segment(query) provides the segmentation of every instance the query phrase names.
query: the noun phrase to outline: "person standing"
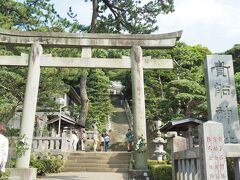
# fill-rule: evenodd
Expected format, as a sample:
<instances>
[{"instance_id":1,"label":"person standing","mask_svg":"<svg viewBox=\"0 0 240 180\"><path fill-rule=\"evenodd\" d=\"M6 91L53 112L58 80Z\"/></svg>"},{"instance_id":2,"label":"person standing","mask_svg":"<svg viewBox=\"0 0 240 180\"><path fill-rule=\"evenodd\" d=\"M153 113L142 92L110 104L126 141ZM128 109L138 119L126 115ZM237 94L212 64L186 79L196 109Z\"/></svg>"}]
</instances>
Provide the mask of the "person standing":
<instances>
[{"instance_id":1,"label":"person standing","mask_svg":"<svg viewBox=\"0 0 240 180\"><path fill-rule=\"evenodd\" d=\"M73 150L77 150L77 144L79 140L75 132L73 131L71 135L71 142L72 148Z\"/></svg>"},{"instance_id":2,"label":"person standing","mask_svg":"<svg viewBox=\"0 0 240 180\"><path fill-rule=\"evenodd\" d=\"M8 155L9 142L7 138L3 135L5 132L6 131L5 126L3 123L0 123L0 172L5 172L5 166L7 161Z\"/></svg>"},{"instance_id":3,"label":"person standing","mask_svg":"<svg viewBox=\"0 0 240 180\"><path fill-rule=\"evenodd\" d=\"M83 129L81 135L81 150L84 151L85 151L85 144L87 139L87 135L85 131L85 129Z\"/></svg>"},{"instance_id":4,"label":"person standing","mask_svg":"<svg viewBox=\"0 0 240 180\"><path fill-rule=\"evenodd\" d=\"M98 135L99 135L98 131L95 131L93 135L93 142L94 140L93 145L93 149L95 153L97 150L97 145L99 141Z\"/></svg>"},{"instance_id":5,"label":"person standing","mask_svg":"<svg viewBox=\"0 0 240 180\"><path fill-rule=\"evenodd\" d=\"M101 138L100 145L101 152L105 151L104 150L104 134L101 134Z\"/></svg>"},{"instance_id":6,"label":"person standing","mask_svg":"<svg viewBox=\"0 0 240 180\"><path fill-rule=\"evenodd\" d=\"M110 139L110 137L108 133L106 133L104 138L105 152L109 151L108 150Z\"/></svg>"},{"instance_id":7,"label":"person standing","mask_svg":"<svg viewBox=\"0 0 240 180\"><path fill-rule=\"evenodd\" d=\"M129 127L127 134L126 132L126 138L128 151L129 153L132 149L133 139L134 136L133 133Z\"/></svg>"}]
</instances>

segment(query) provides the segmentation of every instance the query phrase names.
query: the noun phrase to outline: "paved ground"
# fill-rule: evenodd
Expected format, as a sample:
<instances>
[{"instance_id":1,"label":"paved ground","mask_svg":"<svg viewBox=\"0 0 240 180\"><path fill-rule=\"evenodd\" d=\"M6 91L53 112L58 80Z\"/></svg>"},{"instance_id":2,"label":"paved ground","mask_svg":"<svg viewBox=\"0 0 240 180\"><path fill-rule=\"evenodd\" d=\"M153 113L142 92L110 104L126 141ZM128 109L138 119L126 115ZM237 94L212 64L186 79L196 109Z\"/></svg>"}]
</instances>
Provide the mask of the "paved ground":
<instances>
[{"instance_id":1,"label":"paved ground","mask_svg":"<svg viewBox=\"0 0 240 180\"><path fill-rule=\"evenodd\" d=\"M124 173L118 173L100 172L63 172L61 173L51 174L44 177L38 178L36 179L39 180L126 180L128 179L128 175Z\"/></svg>"}]
</instances>

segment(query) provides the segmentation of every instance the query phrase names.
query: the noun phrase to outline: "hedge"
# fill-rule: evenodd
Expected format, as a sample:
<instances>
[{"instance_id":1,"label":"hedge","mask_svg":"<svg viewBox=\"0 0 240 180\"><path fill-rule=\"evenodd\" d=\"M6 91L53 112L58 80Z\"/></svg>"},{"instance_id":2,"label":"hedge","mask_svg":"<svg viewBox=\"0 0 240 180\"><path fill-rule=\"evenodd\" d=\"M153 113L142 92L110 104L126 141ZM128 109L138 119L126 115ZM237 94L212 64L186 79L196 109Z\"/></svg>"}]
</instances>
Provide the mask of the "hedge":
<instances>
[{"instance_id":1,"label":"hedge","mask_svg":"<svg viewBox=\"0 0 240 180\"><path fill-rule=\"evenodd\" d=\"M172 179L172 167L169 163L168 165L165 161L156 161L152 160L148 162L150 173L151 179L154 180L168 180Z\"/></svg>"}]
</instances>

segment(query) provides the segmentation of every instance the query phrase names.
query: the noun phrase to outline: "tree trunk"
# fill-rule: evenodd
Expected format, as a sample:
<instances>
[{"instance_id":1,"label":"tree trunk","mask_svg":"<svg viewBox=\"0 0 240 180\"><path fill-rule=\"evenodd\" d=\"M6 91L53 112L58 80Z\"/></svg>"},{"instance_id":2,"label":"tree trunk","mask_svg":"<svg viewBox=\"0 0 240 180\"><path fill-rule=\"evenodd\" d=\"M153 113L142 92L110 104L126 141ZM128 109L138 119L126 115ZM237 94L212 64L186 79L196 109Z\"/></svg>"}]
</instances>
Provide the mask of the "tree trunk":
<instances>
[{"instance_id":1,"label":"tree trunk","mask_svg":"<svg viewBox=\"0 0 240 180\"><path fill-rule=\"evenodd\" d=\"M98 1L97 0L93 0L92 3L92 7L93 9L92 14L92 18L89 32L91 33L95 33L96 32L96 28L98 13Z\"/></svg>"},{"instance_id":2,"label":"tree trunk","mask_svg":"<svg viewBox=\"0 0 240 180\"><path fill-rule=\"evenodd\" d=\"M81 105L81 109L80 114L79 123L83 123L83 125L86 125L86 121L88 113L88 103L87 86L87 73L83 73L80 77L80 89ZM96 28L98 12L98 2L97 0L93 0L92 3L93 10L92 14L92 18L89 32L91 33L95 33L96 32Z\"/></svg>"},{"instance_id":3,"label":"tree trunk","mask_svg":"<svg viewBox=\"0 0 240 180\"><path fill-rule=\"evenodd\" d=\"M80 90L81 104L80 119L79 118L80 124L81 122L84 126L86 123L86 121L88 113L88 103L87 86L87 73L83 73L80 77Z\"/></svg>"}]
</instances>

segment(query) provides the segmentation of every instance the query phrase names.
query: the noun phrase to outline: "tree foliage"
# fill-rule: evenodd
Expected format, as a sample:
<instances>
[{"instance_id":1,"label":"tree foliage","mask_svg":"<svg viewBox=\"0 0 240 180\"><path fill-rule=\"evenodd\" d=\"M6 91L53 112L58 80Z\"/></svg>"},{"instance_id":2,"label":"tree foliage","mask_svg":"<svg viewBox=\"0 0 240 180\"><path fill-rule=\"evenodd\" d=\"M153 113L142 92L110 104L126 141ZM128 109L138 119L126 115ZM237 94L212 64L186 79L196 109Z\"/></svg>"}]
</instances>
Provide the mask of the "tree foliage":
<instances>
[{"instance_id":1,"label":"tree foliage","mask_svg":"<svg viewBox=\"0 0 240 180\"><path fill-rule=\"evenodd\" d=\"M165 71L161 70L153 71L146 71L144 75L145 75L145 85L146 107L146 114L147 120L149 124L156 120L161 119L165 122L171 120L186 117L193 117L201 119L206 120L207 111L207 107L204 83L203 64L206 55L211 53L208 49L199 45L193 46L189 46L184 43L177 43L176 47L171 50L149 50L144 53L146 55L152 55L156 58L168 58L172 57L174 60L174 66L173 70Z\"/></svg>"},{"instance_id":2,"label":"tree foliage","mask_svg":"<svg viewBox=\"0 0 240 180\"><path fill-rule=\"evenodd\" d=\"M232 55L233 59L234 70L235 74L236 89L237 95L237 100L239 105L240 97L239 99L240 95L240 44L236 44L233 46L234 47L230 49L225 52L226 55ZM239 111L240 113L240 109L238 106Z\"/></svg>"},{"instance_id":3,"label":"tree foliage","mask_svg":"<svg viewBox=\"0 0 240 180\"><path fill-rule=\"evenodd\" d=\"M234 47L226 51L225 54L230 55L232 55L234 62L233 60L234 66L234 71L236 72L240 72L240 44L235 44Z\"/></svg>"},{"instance_id":4,"label":"tree foliage","mask_svg":"<svg viewBox=\"0 0 240 180\"><path fill-rule=\"evenodd\" d=\"M98 1L98 10L99 14L98 15L99 21L96 28L97 32L108 32L112 33L113 32L117 33L121 32L138 33L150 33L155 31L159 28L156 24L157 20L156 19L159 14L166 14L174 11L174 5L173 0L158 1L154 0L149 1L145 3L139 0L112 0L114 1L107 0ZM109 12L110 13L106 13L106 11Z\"/></svg>"},{"instance_id":5,"label":"tree foliage","mask_svg":"<svg viewBox=\"0 0 240 180\"><path fill-rule=\"evenodd\" d=\"M76 20L76 15L70 8L69 13L70 19L60 17L49 0L26 0L24 3L16 2L12 0L4 0L0 2L0 26L1 28L37 31L63 31L74 32L85 31L89 28L91 32L118 33L124 32L131 33L150 33L157 30L156 21L156 17L161 14L173 12L174 8L173 0L159 1L149 1L145 3L135 0L129 0L125 1L117 0L92 0L94 11L92 25L89 27L82 25ZM174 58L174 69L170 71L156 70L145 71L144 74L147 120L149 124L160 118L164 121L189 116L202 119L206 119L206 102L204 84L203 68L202 65L206 55L211 53L208 49L199 45L195 46L189 46L184 43L178 43L174 49L170 50L143 50L144 56L150 56L163 59ZM108 88L109 84L109 78L112 80L121 80L126 87L125 94L128 99L131 99L131 84L130 71L123 70L119 71L111 71L103 69L91 70L43 68L41 76L39 101L38 103L39 107L55 106L51 97L59 95L68 91L70 84L80 93L80 75L88 76L86 84L88 88L89 98L89 115L87 118L87 126L89 127L92 121L96 120L104 127L108 116L111 112L111 106ZM0 104L0 115L8 119L18 106L22 105L23 95L25 87L26 77L26 68L13 68L1 67L0 72L0 93L1 97ZM81 53L81 49L55 48L45 48L43 53L63 57L80 57ZM129 50L118 50L94 49L92 53L94 57L100 57L119 58L124 55L129 55ZM3 55L20 55L21 52L29 52L28 48L8 46L0 46L0 53ZM239 54L239 47L236 45L229 53L235 56L235 63L238 62ZM79 110L79 106L74 109Z\"/></svg>"},{"instance_id":6,"label":"tree foliage","mask_svg":"<svg viewBox=\"0 0 240 180\"><path fill-rule=\"evenodd\" d=\"M60 18L49 0L41 0L35 1L31 0L27 0L23 3L17 2L10 0L6 1L0 1L0 15L1 19L0 24L0 28L14 29L27 30L50 31L61 31L65 29L64 19ZM27 74L27 68L11 67L0 67L0 94L1 98L0 109L0 116L2 121L8 122L10 118L14 115L15 111L22 108ZM38 108L41 109L52 107L52 108L57 107L53 97L60 96L69 90L69 86L64 82L67 76L64 71L54 68L41 68L41 75L38 100ZM0 55L20 55L20 53L29 53L30 48L18 47L8 45L6 46L0 46ZM44 49L45 53L53 53L53 55L58 54L64 56L64 52L68 51L68 55L70 50L62 50L56 49L50 50ZM72 56L74 56L75 51L71 51Z\"/></svg>"},{"instance_id":7,"label":"tree foliage","mask_svg":"<svg viewBox=\"0 0 240 180\"><path fill-rule=\"evenodd\" d=\"M97 122L98 126L100 129L98 130L101 130L106 127L106 122L107 124L108 117L111 113L112 107L110 97L109 83L110 85L109 79L104 72L100 69L94 69L96 70L91 70L89 74L87 86L88 86L89 100L89 115L88 115L86 127L90 128L93 122L93 121Z\"/></svg>"}]
</instances>

